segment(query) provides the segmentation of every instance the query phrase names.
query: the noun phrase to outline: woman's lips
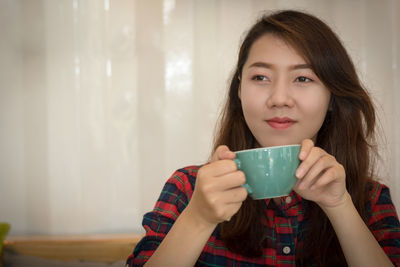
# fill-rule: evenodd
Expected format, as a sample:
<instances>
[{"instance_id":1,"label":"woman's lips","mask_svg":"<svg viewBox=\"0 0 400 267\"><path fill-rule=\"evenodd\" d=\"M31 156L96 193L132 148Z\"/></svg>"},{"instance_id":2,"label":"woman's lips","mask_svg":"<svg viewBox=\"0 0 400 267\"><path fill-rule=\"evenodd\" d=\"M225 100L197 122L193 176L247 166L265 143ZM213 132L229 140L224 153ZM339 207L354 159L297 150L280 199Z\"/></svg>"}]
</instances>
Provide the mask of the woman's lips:
<instances>
[{"instance_id":1,"label":"woman's lips","mask_svg":"<svg viewBox=\"0 0 400 267\"><path fill-rule=\"evenodd\" d=\"M284 118L279 118L275 117L277 118L268 119L267 122L272 128L277 129L286 129L293 125L296 121L295 121L291 119L286 117Z\"/></svg>"}]
</instances>

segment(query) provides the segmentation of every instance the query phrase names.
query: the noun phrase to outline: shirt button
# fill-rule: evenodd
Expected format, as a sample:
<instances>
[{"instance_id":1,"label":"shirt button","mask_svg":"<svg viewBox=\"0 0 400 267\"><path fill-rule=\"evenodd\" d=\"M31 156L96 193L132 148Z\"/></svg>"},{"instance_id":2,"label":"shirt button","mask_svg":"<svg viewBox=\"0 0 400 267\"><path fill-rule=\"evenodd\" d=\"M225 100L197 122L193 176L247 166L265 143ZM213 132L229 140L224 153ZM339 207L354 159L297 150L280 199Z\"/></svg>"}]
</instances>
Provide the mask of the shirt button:
<instances>
[{"instance_id":1,"label":"shirt button","mask_svg":"<svg viewBox=\"0 0 400 267\"><path fill-rule=\"evenodd\" d=\"M284 248L283 246L283 252L284 254L288 254L292 251L291 250L289 246L285 246Z\"/></svg>"},{"instance_id":2,"label":"shirt button","mask_svg":"<svg viewBox=\"0 0 400 267\"><path fill-rule=\"evenodd\" d=\"M292 200L292 199L289 195L287 198L286 196L285 202L288 204L290 204Z\"/></svg>"}]
</instances>

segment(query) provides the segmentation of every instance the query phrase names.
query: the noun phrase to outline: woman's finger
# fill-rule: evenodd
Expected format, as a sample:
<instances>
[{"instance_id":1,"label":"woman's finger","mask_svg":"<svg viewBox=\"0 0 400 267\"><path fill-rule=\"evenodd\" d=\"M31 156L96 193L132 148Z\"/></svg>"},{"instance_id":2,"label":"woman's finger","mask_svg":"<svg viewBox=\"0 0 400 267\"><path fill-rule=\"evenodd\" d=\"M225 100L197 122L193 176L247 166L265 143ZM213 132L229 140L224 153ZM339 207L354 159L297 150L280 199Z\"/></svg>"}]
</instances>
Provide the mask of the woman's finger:
<instances>
[{"instance_id":1,"label":"woman's finger","mask_svg":"<svg viewBox=\"0 0 400 267\"><path fill-rule=\"evenodd\" d=\"M235 171L216 178L219 181L215 181L219 184L217 185L217 189L222 190L227 190L241 186L246 182L245 174L241 171Z\"/></svg>"},{"instance_id":2,"label":"woman's finger","mask_svg":"<svg viewBox=\"0 0 400 267\"><path fill-rule=\"evenodd\" d=\"M234 159L236 155L235 154L234 152L230 151L230 149L225 145L220 145L222 146L218 146L212 157L212 160L210 161L214 162L219 160L228 159Z\"/></svg>"},{"instance_id":3,"label":"woman's finger","mask_svg":"<svg viewBox=\"0 0 400 267\"><path fill-rule=\"evenodd\" d=\"M314 144L312 140L310 139L304 139L301 144L301 148L299 154L299 158L302 162L307 157L311 150L314 146Z\"/></svg>"},{"instance_id":4,"label":"woman's finger","mask_svg":"<svg viewBox=\"0 0 400 267\"><path fill-rule=\"evenodd\" d=\"M229 173L234 172L237 170L237 166L234 161L230 160L219 160L203 166L198 172L198 176L203 177L216 177L224 175Z\"/></svg>"},{"instance_id":5,"label":"woman's finger","mask_svg":"<svg viewBox=\"0 0 400 267\"><path fill-rule=\"evenodd\" d=\"M324 173L319 179L315 181L315 183L311 185L310 189L313 190L320 188L327 185L341 177L343 174L344 176L344 169L342 165L338 164L337 166L327 169Z\"/></svg>"},{"instance_id":6,"label":"woman's finger","mask_svg":"<svg viewBox=\"0 0 400 267\"><path fill-rule=\"evenodd\" d=\"M299 166L296 172L296 177L299 179L303 179L307 173L308 173L311 168L322 156L327 155L328 155L325 151L317 147L313 147L311 151L309 152L307 156L302 162Z\"/></svg>"},{"instance_id":7,"label":"woman's finger","mask_svg":"<svg viewBox=\"0 0 400 267\"><path fill-rule=\"evenodd\" d=\"M321 176L325 173L325 171L331 167L333 167L336 162L334 158L328 154L327 154L320 156L308 170L301 180L300 185L299 183L299 188L302 189L308 188L318 180L322 177Z\"/></svg>"},{"instance_id":8,"label":"woman's finger","mask_svg":"<svg viewBox=\"0 0 400 267\"><path fill-rule=\"evenodd\" d=\"M248 194L246 188L239 186L241 187L234 188L224 192L224 196L223 196L226 200L226 202L224 203L230 204L237 203L241 203L246 199Z\"/></svg>"},{"instance_id":9,"label":"woman's finger","mask_svg":"<svg viewBox=\"0 0 400 267\"><path fill-rule=\"evenodd\" d=\"M221 192L217 195L215 195L208 199L208 212L214 215L211 216L218 219L218 221L222 221L227 220L233 216L237 212L241 206L243 202L247 197L247 190L243 187L239 187L232 189Z\"/></svg>"}]
</instances>

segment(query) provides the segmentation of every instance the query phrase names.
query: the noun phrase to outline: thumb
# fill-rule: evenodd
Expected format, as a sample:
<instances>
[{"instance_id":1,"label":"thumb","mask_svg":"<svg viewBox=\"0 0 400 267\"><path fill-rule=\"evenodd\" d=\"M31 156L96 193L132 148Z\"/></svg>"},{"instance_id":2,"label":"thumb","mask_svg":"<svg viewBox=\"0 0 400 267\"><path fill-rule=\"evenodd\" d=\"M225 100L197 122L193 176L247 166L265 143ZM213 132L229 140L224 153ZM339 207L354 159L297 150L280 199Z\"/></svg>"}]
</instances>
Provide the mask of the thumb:
<instances>
[{"instance_id":1,"label":"thumb","mask_svg":"<svg viewBox=\"0 0 400 267\"><path fill-rule=\"evenodd\" d=\"M212 162L220 160L229 159L234 159L236 156L234 152L230 151L230 149L225 145L221 145L219 146L218 146L213 155L211 160Z\"/></svg>"}]
</instances>

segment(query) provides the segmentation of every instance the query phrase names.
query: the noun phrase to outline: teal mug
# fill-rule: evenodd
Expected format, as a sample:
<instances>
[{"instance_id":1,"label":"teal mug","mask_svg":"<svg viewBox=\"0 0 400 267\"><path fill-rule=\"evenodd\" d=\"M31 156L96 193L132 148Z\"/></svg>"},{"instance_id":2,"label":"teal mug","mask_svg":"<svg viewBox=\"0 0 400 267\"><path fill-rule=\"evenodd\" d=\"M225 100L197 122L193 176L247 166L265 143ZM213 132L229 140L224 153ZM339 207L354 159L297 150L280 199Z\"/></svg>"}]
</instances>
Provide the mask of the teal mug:
<instances>
[{"instance_id":1,"label":"teal mug","mask_svg":"<svg viewBox=\"0 0 400 267\"><path fill-rule=\"evenodd\" d=\"M289 195L297 181L295 173L300 163L299 157L300 145L288 145L286 146L280 146L260 148L244 150L235 152L236 156L234 160L239 170L244 171L246 178L246 183L243 185L247 190L250 196L254 199L264 199L285 196Z\"/></svg>"}]
</instances>

